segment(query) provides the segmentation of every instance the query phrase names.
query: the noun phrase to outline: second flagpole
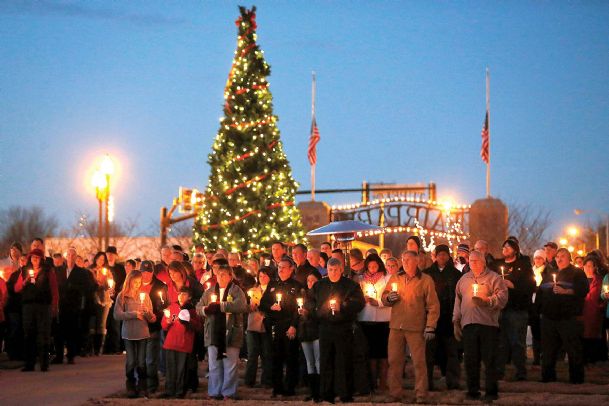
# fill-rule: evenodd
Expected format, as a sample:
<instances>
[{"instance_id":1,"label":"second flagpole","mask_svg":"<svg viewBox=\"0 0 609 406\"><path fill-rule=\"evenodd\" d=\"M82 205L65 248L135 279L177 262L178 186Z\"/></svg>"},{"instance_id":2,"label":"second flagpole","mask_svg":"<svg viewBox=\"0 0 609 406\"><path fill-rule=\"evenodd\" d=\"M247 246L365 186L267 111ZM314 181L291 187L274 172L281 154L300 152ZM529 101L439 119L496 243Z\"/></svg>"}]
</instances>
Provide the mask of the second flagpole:
<instances>
[{"instance_id":1,"label":"second flagpole","mask_svg":"<svg viewBox=\"0 0 609 406\"><path fill-rule=\"evenodd\" d=\"M312 120L314 120L315 116L315 109L316 87L316 78L314 70L312 73ZM315 172L316 162L311 165L311 201L315 201Z\"/></svg>"}]
</instances>

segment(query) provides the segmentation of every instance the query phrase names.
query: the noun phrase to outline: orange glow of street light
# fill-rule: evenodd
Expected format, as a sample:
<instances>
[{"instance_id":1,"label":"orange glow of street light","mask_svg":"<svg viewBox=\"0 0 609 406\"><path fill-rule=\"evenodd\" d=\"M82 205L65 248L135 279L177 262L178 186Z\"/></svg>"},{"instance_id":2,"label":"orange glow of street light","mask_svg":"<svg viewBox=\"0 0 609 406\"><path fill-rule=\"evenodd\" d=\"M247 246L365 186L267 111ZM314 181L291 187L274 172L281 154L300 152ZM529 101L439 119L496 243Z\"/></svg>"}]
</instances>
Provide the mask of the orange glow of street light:
<instances>
[{"instance_id":1,"label":"orange glow of street light","mask_svg":"<svg viewBox=\"0 0 609 406\"><path fill-rule=\"evenodd\" d=\"M113 161L110 157L109 154L106 154L103 159L101 164L101 168L100 169L103 175L110 175L114 174L114 165Z\"/></svg>"},{"instance_id":2,"label":"orange glow of street light","mask_svg":"<svg viewBox=\"0 0 609 406\"><path fill-rule=\"evenodd\" d=\"M579 233L579 229L577 227L573 226L572 226L567 229L567 231L568 235L572 237L576 237Z\"/></svg>"}]
</instances>

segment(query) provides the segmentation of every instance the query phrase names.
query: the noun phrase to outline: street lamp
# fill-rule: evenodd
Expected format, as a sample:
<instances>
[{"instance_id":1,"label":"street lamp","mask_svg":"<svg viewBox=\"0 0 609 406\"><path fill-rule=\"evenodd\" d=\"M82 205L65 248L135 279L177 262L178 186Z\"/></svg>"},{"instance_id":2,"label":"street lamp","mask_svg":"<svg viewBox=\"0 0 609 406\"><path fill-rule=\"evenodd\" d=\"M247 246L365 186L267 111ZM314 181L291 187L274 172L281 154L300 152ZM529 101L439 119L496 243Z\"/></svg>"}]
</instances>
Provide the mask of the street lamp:
<instances>
[{"instance_id":1,"label":"street lamp","mask_svg":"<svg viewBox=\"0 0 609 406\"><path fill-rule=\"evenodd\" d=\"M96 198L98 201L98 244L99 250L103 250L102 241L102 237L103 233L102 230L103 219L102 215L103 211L103 203L106 199L107 183L105 177L100 170L96 170L93 175L92 184L95 188Z\"/></svg>"},{"instance_id":2,"label":"street lamp","mask_svg":"<svg viewBox=\"0 0 609 406\"><path fill-rule=\"evenodd\" d=\"M110 207L110 185L111 177L114 173L114 164L108 153L103 158L101 164L95 172L92 179L92 183L95 188L96 195L99 205L98 243L100 251L105 248L106 250L109 245L110 225L111 218ZM105 233L102 233L103 214L103 209L104 205L106 214L105 221ZM104 235L104 246L102 246L102 234Z\"/></svg>"},{"instance_id":3,"label":"street lamp","mask_svg":"<svg viewBox=\"0 0 609 406\"><path fill-rule=\"evenodd\" d=\"M575 215L580 215L588 213L596 213L606 218L605 227L605 238L606 248L605 255L609 257L609 214L601 212L597 210L590 210L574 209ZM599 249L600 247L600 241L598 229L596 231L596 248Z\"/></svg>"},{"instance_id":4,"label":"street lamp","mask_svg":"<svg viewBox=\"0 0 609 406\"><path fill-rule=\"evenodd\" d=\"M111 176L114 172L114 164L108 153L103 158L101 165L100 172L104 175L106 183L105 204L106 217L105 220L105 248L107 249L109 245L110 227L110 215L109 211L110 189L110 182Z\"/></svg>"}]
</instances>

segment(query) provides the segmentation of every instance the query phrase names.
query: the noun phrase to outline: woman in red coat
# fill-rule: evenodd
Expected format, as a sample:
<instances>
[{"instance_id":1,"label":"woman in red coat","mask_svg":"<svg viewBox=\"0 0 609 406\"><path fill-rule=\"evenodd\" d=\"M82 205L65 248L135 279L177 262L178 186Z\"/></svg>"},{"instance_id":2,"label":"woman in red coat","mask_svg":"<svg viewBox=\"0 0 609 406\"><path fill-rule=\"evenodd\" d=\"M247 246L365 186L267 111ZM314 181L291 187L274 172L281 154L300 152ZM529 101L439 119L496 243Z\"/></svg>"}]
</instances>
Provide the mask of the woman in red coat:
<instances>
[{"instance_id":1,"label":"woman in red coat","mask_svg":"<svg viewBox=\"0 0 609 406\"><path fill-rule=\"evenodd\" d=\"M584 270L589 282L589 291L585 299L582 317L584 326L583 341L584 359L587 364L601 360L603 323L603 312L605 304L600 298L600 294L602 289L602 277L600 273L600 265L596 257L592 256L587 256L584 262Z\"/></svg>"}]
</instances>

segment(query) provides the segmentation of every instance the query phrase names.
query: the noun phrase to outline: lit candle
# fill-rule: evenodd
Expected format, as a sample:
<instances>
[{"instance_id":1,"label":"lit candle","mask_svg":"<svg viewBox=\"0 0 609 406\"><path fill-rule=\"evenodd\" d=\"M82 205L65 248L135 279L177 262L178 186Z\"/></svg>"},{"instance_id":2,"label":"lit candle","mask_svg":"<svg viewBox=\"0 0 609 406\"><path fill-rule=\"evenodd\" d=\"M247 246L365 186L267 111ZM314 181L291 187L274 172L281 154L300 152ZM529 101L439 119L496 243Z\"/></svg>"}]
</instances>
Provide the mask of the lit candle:
<instances>
[{"instance_id":1,"label":"lit candle","mask_svg":"<svg viewBox=\"0 0 609 406\"><path fill-rule=\"evenodd\" d=\"M277 293L276 296L277 303L280 304L280 303L282 299L282 295L281 293Z\"/></svg>"},{"instance_id":2,"label":"lit candle","mask_svg":"<svg viewBox=\"0 0 609 406\"><path fill-rule=\"evenodd\" d=\"M164 309L163 312L165 317L168 318L170 317L170 310L168 309Z\"/></svg>"},{"instance_id":3,"label":"lit candle","mask_svg":"<svg viewBox=\"0 0 609 406\"><path fill-rule=\"evenodd\" d=\"M27 272L29 273L30 281L31 283L35 283L34 275L34 271L35 270L31 269Z\"/></svg>"},{"instance_id":4,"label":"lit candle","mask_svg":"<svg viewBox=\"0 0 609 406\"><path fill-rule=\"evenodd\" d=\"M217 302L217 300L218 296L216 294L212 294L211 297L211 302L213 303Z\"/></svg>"},{"instance_id":5,"label":"lit candle","mask_svg":"<svg viewBox=\"0 0 609 406\"><path fill-rule=\"evenodd\" d=\"M206 290L210 288L211 284L212 283L208 282L204 285L206 286Z\"/></svg>"},{"instance_id":6,"label":"lit candle","mask_svg":"<svg viewBox=\"0 0 609 406\"><path fill-rule=\"evenodd\" d=\"M534 276L536 283L537 286L541 286L540 285L542 281L542 275L540 274L538 274Z\"/></svg>"},{"instance_id":7,"label":"lit candle","mask_svg":"<svg viewBox=\"0 0 609 406\"><path fill-rule=\"evenodd\" d=\"M604 292L604 293L609 294L609 285L605 285L603 286Z\"/></svg>"},{"instance_id":8,"label":"lit candle","mask_svg":"<svg viewBox=\"0 0 609 406\"><path fill-rule=\"evenodd\" d=\"M554 272L553 277L553 281L556 286L556 275Z\"/></svg>"},{"instance_id":9,"label":"lit candle","mask_svg":"<svg viewBox=\"0 0 609 406\"><path fill-rule=\"evenodd\" d=\"M107 282L109 288L112 289L113 289L114 285L114 280L112 279L108 279Z\"/></svg>"},{"instance_id":10,"label":"lit candle","mask_svg":"<svg viewBox=\"0 0 609 406\"><path fill-rule=\"evenodd\" d=\"M398 290L398 283L395 283L395 282L391 284L391 288L393 292L397 292Z\"/></svg>"},{"instance_id":11,"label":"lit candle","mask_svg":"<svg viewBox=\"0 0 609 406\"><path fill-rule=\"evenodd\" d=\"M0 278L4 279L4 270L0 270Z\"/></svg>"},{"instance_id":12,"label":"lit candle","mask_svg":"<svg viewBox=\"0 0 609 406\"><path fill-rule=\"evenodd\" d=\"M139 295L140 301L143 306L144 300L145 302L146 293L142 292Z\"/></svg>"},{"instance_id":13,"label":"lit candle","mask_svg":"<svg viewBox=\"0 0 609 406\"><path fill-rule=\"evenodd\" d=\"M501 270L502 278L505 279L504 268L505 267L501 266Z\"/></svg>"},{"instance_id":14,"label":"lit candle","mask_svg":"<svg viewBox=\"0 0 609 406\"><path fill-rule=\"evenodd\" d=\"M206 281L211 277L209 274L210 273L205 273L203 277L205 282Z\"/></svg>"},{"instance_id":15,"label":"lit candle","mask_svg":"<svg viewBox=\"0 0 609 406\"><path fill-rule=\"evenodd\" d=\"M375 289L373 285L371 284L367 284L366 287L366 295L370 297L374 297L375 295Z\"/></svg>"},{"instance_id":16,"label":"lit candle","mask_svg":"<svg viewBox=\"0 0 609 406\"><path fill-rule=\"evenodd\" d=\"M479 286L480 285L476 284L471 285L473 286L473 296L476 297L478 293Z\"/></svg>"},{"instance_id":17,"label":"lit candle","mask_svg":"<svg viewBox=\"0 0 609 406\"><path fill-rule=\"evenodd\" d=\"M247 294L251 299L253 295L253 290L251 289L247 291Z\"/></svg>"},{"instance_id":18,"label":"lit candle","mask_svg":"<svg viewBox=\"0 0 609 406\"><path fill-rule=\"evenodd\" d=\"M163 293L162 291L159 291L158 294L162 303L163 304L164 304Z\"/></svg>"},{"instance_id":19,"label":"lit candle","mask_svg":"<svg viewBox=\"0 0 609 406\"><path fill-rule=\"evenodd\" d=\"M106 276L107 274L107 270L106 268L102 268L102 275Z\"/></svg>"},{"instance_id":20,"label":"lit candle","mask_svg":"<svg viewBox=\"0 0 609 406\"><path fill-rule=\"evenodd\" d=\"M297 300L298 308L301 309L303 308L304 300L303 298L297 298Z\"/></svg>"},{"instance_id":21,"label":"lit candle","mask_svg":"<svg viewBox=\"0 0 609 406\"><path fill-rule=\"evenodd\" d=\"M331 299L329 303L330 303L331 307L332 306L336 305L336 299ZM333 307L332 310L332 315L335 315L335 312Z\"/></svg>"}]
</instances>

